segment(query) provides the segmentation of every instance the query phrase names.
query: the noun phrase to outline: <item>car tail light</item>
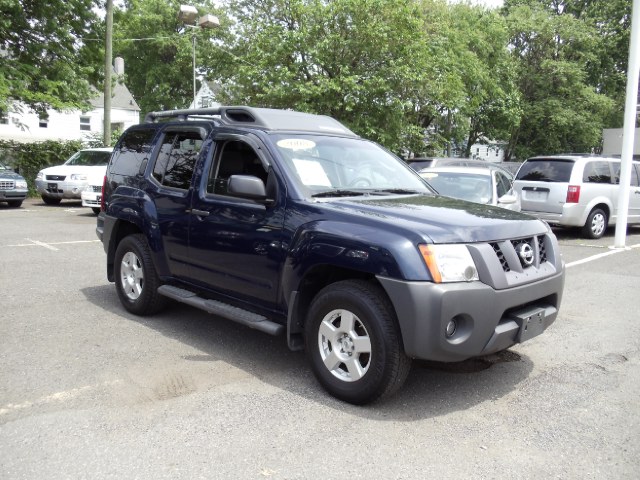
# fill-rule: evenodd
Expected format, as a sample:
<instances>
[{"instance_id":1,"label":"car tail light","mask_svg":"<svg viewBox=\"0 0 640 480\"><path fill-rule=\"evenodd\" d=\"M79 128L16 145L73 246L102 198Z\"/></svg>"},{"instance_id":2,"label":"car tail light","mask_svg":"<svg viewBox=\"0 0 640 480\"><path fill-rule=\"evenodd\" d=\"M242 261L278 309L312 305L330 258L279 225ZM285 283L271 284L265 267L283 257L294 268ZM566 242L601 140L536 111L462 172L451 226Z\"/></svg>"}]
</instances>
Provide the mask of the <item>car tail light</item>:
<instances>
[{"instance_id":1,"label":"car tail light","mask_svg":"<svg viewBox=\"0 0 640 480\"><path fill-rule=\"evenodd\" d=\"M579 203L580 193L580 186L573 186L569 185L567 190L566 203Z\"/></svg>"},{"instance_id":2,"label":"car tail light","mask_svg":"<svg viewBox=\"0 0 640 480\"><path fill-rule=\"evenodd\" d=\"M105 211L105 187L107 179L107 177L105 174L103 181L101 192L100 207L101 211Z\"/></svg>"}]
</instances>

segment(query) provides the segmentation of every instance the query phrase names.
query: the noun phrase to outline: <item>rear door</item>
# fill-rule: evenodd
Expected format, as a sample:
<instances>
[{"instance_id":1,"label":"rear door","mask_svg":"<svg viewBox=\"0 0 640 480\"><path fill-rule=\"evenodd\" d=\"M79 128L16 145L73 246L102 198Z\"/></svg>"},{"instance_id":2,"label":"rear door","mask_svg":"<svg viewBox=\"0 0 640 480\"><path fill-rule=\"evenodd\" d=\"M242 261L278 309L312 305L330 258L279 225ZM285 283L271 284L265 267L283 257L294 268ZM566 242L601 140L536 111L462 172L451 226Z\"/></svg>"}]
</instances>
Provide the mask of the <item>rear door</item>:
<instances>
[{"instance_id":1,"label":"rear door","mask_svg":"<svg viewBox=\"0 0 640 480\"><path fill-rule=\"evenodd\" d=\"M629 195L628 223L640 223L640 164L633 162L631 168L630 188ZM614 176L616 184L619 184L620 178L621 162L614 162L613 167L615 172ZM615 202L617 205L617 196L620 192L616 190L616 197Z\"/></svg>"},{"instance_id":2,"label":"rear door","mask_svg":"<svg viewBox=\"0 0 640 480\"><path fill-rule=\"evenodd\" d=\"M567 190L569 186L572 170L575 164L574 160L566 159L532 158L528 160L522 165L517 174L514 186L520 198L522 211L552 213L561 214L567 197Z\"/></svg>"}]
</instances>

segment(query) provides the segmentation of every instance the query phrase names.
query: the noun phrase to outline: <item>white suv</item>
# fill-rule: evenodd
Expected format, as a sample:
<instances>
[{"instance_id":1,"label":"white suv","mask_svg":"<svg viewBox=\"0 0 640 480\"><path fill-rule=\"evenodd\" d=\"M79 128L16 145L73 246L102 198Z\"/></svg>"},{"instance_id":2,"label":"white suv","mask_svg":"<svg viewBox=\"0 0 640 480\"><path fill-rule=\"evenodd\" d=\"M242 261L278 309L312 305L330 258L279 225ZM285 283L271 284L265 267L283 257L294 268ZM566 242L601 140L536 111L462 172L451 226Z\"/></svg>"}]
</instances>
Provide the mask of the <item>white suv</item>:
<instances>
[{"instance_id":1,"label":"white suv","mask_svg":"<svg viewBox=\"0 0 640 480\"><path fill-rule=\"evenodd\" d=\"M525 161L517 173L514 186L521 199L522 212L528 213L546 221L551 225L583 228L584 237L596 239L602 237L608 226L616 223L618 202L621 160L616 158L588 155L573 155L536 156ZM632 161L631 183L628 224L640 224L640 162Z\"/></svg>"},{"instance_id":2,"label":"white suv","mask_svg":"<svg viewBox=\"0 0 640 480\"><path fill-rule=\"evenodd\" d=\"M109 148L91 148L81 150L71 157L62 165L45 168L38 173L35 181L37 190L46 204L52 205L59 204L62 199L80 199L82 193L86 188L91 177L100 176L104 177L107 165L113 149Z\"/></svg>"}]
</instances>

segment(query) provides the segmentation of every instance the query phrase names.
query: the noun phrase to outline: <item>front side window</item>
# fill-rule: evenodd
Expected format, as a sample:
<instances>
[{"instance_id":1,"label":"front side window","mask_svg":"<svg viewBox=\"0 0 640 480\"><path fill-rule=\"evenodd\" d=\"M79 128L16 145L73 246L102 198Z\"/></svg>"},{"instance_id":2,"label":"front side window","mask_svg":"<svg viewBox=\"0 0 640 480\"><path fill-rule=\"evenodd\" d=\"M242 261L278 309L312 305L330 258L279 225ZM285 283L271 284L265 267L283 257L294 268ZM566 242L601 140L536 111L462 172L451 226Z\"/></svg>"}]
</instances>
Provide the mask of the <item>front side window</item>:
<instances>
[{"instance_id":1,"label":"front side window","mask_svg":"<svg viewBox=\"0 0 640 480\"><path fill-rule=\"evenodd\" d=\"M611 184L612 182L610 166L609 162L603 161L592 161L586 163L585 166L583 176L583 182L592 183L598 183Z\"/></svg>"},{"instance_id":2,"label":"front side window","mask_svg":"<svg viewBox=\"0 0 640 480\"><path fill-rule=\"evenodd\" d=\"M163 186L185 190L189 188L196 161L201 149L203 141L198 133L194 132L168 132L165 135L151 175Z\"/></svg>"},{"instance_id":3,"label":"front side window","mask_svg":"<svg viewBox=\"0 0 640 480\"><path fill-rule=\"evenodd\" d=\"M259 177L266 185L268 175L260 159L254 149L248 144L242 141L236 140L229 140L220 144L217 153L216 158L209 176L207 187L207 193L226 195L227 191L229 177L233 175L249 175Z\"/></svg>"},{"instance_id":4,"label":"front side window","mask_svg":"<svg viewBox=\"0 0 640 480\"><path fill-rule=\"evenodd\" d=\"M502 172L496 171L497 194L498 198L499 198L506 194L510 191L511 187L511 183L507 177Z\"/></svg>"}]
</instances>

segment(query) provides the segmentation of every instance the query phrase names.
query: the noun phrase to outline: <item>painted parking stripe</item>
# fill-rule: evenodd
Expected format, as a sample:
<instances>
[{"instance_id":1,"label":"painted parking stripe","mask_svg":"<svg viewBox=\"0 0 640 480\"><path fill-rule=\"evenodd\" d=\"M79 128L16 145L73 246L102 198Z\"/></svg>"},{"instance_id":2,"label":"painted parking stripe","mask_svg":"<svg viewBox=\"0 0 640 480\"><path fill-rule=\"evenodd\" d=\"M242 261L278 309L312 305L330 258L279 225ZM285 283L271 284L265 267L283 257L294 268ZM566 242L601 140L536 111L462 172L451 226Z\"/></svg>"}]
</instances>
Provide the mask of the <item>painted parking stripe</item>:
<instances>
[{"instance_id":1,"label":"painted parking stripe","mask_svg":"<svg viewBox=\"0 0 640 480\"><path fill-rule=\"evenodd\" d=\"M59 251L59 249L54 247L56 245L76 244L87 243L96 243L101 241L99 240L91 240L75 241L55 242L51 242L47 243L39 241L26 238L25 240L32 243L27 243L6 245L5 247L26 247L39 246L55 251Z\"/></svg>"},{"instance_id":2,"label":"painted parking stripe","mask_svg":"<svg viewBox=\"0 0 640 480\"><path fill-rule=\"evenodd\" d=\"M640 248L640 244L636 244L625 248L620 248L612 249L608 251L579 260L566 264L567 268L579 265L593 261L604 257L623 252L628 251L632 249Z\"/></svg>"}]
</instances>

